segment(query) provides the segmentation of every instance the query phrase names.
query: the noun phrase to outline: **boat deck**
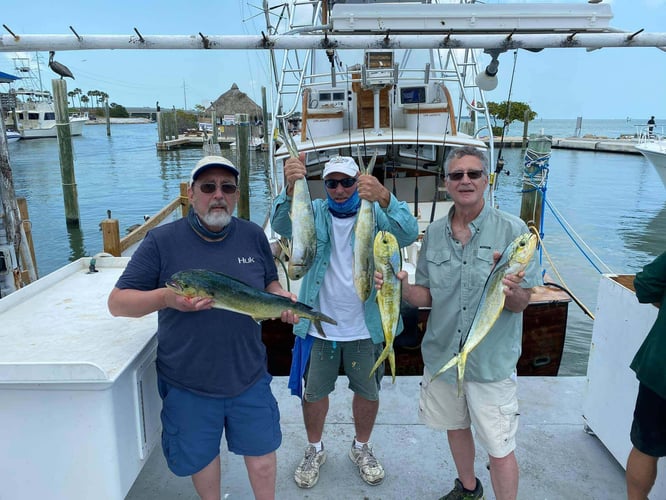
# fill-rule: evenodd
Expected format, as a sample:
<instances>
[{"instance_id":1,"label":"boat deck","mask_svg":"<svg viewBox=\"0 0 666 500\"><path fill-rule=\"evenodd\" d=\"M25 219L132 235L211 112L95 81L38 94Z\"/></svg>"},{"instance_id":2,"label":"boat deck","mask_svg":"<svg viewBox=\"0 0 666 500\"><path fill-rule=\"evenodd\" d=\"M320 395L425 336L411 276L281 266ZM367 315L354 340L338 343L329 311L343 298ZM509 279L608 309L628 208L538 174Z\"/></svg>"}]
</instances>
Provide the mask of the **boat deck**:
<instances>
[{"instance_id":1,"label":"boat deck","mask_svg":"<svg viewBox=\"0 0 666 500\"><path fill-rule=\"evenodd\" d=\"M300 490L293 480L293 471L302 456L306 438L298 398L289 394L286 377L274 377L273 391L280 405L283 442L278 452L277 499L408 499L436 499L449 490L456 475L445 436L427 428L418 421L417 413L419 376L401 376L393 386L386 376L381 393L381 405L373 436L374 449L386 470L385 482L375 487L365 485L347 455L354 433L350 410L351 394L342 376L332 397L323 439L329 453L318 483L312 490ZM518 499L568 500L574 498L613 500L626 498L623 468L596 437L586 432L582 411L587 383L587 377L519 377L519 394L521 418L516 452L521 471ZM127 496L126 500L177 499L198 499L189 478L180 478L170 474L158 444ZM242 458L228 452L222 441L222 499L249 499L252 494ZM483 450L477 450L477 474L483 483L487 500L494 498ZM628 434L628 429L617 429Z\"/></svg>"}]
</instances>

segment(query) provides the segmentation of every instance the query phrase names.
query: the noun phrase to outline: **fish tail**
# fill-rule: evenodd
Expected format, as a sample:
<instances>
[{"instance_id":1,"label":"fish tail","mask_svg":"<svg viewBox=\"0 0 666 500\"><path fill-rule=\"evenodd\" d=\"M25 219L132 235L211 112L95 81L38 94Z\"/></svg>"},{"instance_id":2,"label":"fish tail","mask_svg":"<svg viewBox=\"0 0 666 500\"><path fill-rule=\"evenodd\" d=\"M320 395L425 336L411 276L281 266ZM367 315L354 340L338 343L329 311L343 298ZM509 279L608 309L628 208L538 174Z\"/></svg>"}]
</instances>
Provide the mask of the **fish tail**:
<instances>
[{"instance_id":1,"label":"fish tail","mask_svg":"<svg viewBox=\"0 0 666 500\"><path fill-rule=\"evenodd\" d=\"M389 353L393 354L392 345L386 345L379 357L375 363L369 374L370 378L377 369L386 359ZM394 364L395 364L394 356L392 356L393 360L392 369L395 374Z\"/></svg>"},{"instance_id":2,"label":"fish tail","mask_svg":"<svg viewBox=\"0 0 666 500\"><path fill-rule=\"evenodd\" d=\"M440 375L453 366L458 362L459 356L457 353L452 359L441 368L431 377L431 381L433 380Z\"/></svg>"},{"instance_id":3,"label":"fish tail","mask_svg":"<svg viewBox=\"0 0 666 500\"><path fill-rule=\"evenodd\" d=\"M457 382L458 386L458 397L462 397L464 375L466 363L467 353L463 351L460 353L458 362L457 364L458 378Z\"/></svg>"},{"instance_id":4,"label":"fish tail","mask_svg":"<svg viewBox=\"0 0 666 500\"><path fill-rule=\"evenodd\" d=\"M322 327L320 319L313 319L314 324L317 331L323 338L326 338L326 335Z\"/></svg>"}]
</instances>

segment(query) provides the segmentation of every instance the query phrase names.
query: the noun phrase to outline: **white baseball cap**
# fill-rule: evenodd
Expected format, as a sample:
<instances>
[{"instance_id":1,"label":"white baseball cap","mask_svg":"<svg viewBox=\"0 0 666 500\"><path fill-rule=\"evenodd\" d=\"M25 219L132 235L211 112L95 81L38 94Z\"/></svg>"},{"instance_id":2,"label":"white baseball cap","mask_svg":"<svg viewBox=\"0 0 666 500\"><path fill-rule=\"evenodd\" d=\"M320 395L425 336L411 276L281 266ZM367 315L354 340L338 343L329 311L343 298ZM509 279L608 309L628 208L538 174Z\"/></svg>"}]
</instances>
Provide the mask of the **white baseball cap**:
<instances>
[{"instance_id":1,"label":"white baseball cap","mask_svg":"<svg viewBox=\"0 0 666 500\"><path fill-rule=\"evenodd\" d=\"M323 172L323 178L325 179L329 174L338 172L345 174L351 177L356 177L359 172L359 168L358 166L352 157L342 156L337 156L330 159L325 165Z\"/></svg>"},{"instance_id":2,"label":"white baseball cap","mask_svg":"<svg viewBox=\"0 0 666 500\"><path fill-rule=\"evenodd\" d=\"M221 156L206 156L199 160L191 172L190 179L190 185L194 183L198 176L206 170L214 167L223 168L234 174L237 181L239 177L239 171L231 161Z\"/></svg>"}]
</instances>

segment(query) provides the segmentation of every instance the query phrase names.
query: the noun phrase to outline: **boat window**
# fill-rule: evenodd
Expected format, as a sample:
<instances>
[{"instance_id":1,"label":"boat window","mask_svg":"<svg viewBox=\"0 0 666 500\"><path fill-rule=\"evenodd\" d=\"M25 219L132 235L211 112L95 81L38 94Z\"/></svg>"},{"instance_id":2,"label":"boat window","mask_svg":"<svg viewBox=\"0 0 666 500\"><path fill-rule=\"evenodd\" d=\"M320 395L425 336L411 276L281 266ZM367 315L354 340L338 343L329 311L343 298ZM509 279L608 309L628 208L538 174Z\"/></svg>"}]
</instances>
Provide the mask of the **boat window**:
<instances>
[{"instance_id":1,"label":"boat window","mask_svg":"<svg viewBox=\"0 0 666 500\"><path fill-rule=\"evenodd\" d=\"M332 97L330 92L320 92L319 95L319 101L322 103L326 102L330 102Z\"/></svg>"},{"instance_id":2,"label":"boat window","mask_svg":"<svg viewBox=\"0 0 666 500\"><path fill-rule=\"evenodd\" d=\"M28 120L38 120L39 118L39 113L29 112L28 115Z\"/></svg>"},{"instance_id":3,"label":"boat window","mask_svg":"<svg viewBox=\"0 0 666 500\"><path fill-rule=\"evenodd\" d=\"M434 145L418 145L418 158L424 160L431 161L435 161L436 158L435 147ZM399 155L403 157L412 158L417 158L417 149L416 145L410 144L400 146L399 151Z\"/></svg>"},{"instance_id":4,"label":"boat window","mask_svg":"<svg viewBox=\"0 0 666 500\"><path fill-rule=\"evenodd\" d=\"M54 120L56 119L55 114L54 112L45 112L44 117L45 120Z\"/></svg>"},{"instance_id":5,"label":"boat window","mask_svg":"<svg viewBox=\"0 0 666 500\"><path fill-rule=\"evenodd\" d=\"M322 164L326 162L331 158L340 154L339 149L335 148L333 149L312 151L306 153L306 166L318 164Z\"/></svg>"},{"instance_id":6,"label":"boat window","mask_svg":"<svg viewBox=\"0 0 666 500\"><path fill-rule=\"evenodd\" d=\"M343 92L333 92L332 95L332 99L335 101L344 101L345 99L345 93Z\"/></svg>"},{"instance_id":7,"label":"boat window","mask_svg":"<svg viewBox=\"0 0 666 500\"><path fill-rule=\"evenodd\" d=\"M357 158L360 150L362 155L370 157L374 155L376 151L378 157L385 156L387 152L387 147L385 144L379 145L367 144L369 145L356 145L352 147L352 157Z\"/></svg>"}]
</instances>

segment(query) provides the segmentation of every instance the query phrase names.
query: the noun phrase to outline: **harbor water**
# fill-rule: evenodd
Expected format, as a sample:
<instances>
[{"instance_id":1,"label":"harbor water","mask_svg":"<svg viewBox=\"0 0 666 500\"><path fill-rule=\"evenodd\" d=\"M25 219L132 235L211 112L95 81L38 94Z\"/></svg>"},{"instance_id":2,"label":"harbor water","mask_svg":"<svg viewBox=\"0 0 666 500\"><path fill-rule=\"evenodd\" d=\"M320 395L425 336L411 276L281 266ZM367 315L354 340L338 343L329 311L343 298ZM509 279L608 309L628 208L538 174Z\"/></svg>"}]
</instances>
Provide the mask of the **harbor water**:
<instances>
[{"instance_id":1,"label":"harbor water","mask_svg":"<svg viewBox=\"0 0 666 500\"><path fill-rule=\"evenodd\" d=\"M109 215L119 220L122 236L128 228L141 223L179 195L179 184L187 180L192 166L202 155L200 148L160 152L156 150L157 131L155 124L124 124L111 126L111 136L106 136L106 126L85 126L83 136L72 138L81 228L68 228L65 220L57 141L53 139L19 141L8 146L16 196L27 199L39 275L43 276L82 256L92 256L102 251L102 236L99 223ZM545 208L543 268L555 281L568 287L585 306L594 312L600 272L633 273L666 249L666 189L651 164L640 155L564 150L552 151L546 197L553 210ZM593 322L573 303L569 306L569 322L560 375L585 375ZM520 149L502 149L505 167L499 178L496 199L501 209L516 214L520 212L523 154ZM262 225L269 209L269 191L265 178L263 153L251 152L251 220ZM612 137L635 132L634 123L624 120L583 120L582 134ZM576 120L538 120L530 126L530 132L542 132L558 137L574 136ZM521 123L513 124L507 135L522 135ZM234 159L233 151L224 149L222 154ZM585 243L571 241L574 234Z\"/></svg>"}]
</instances>

